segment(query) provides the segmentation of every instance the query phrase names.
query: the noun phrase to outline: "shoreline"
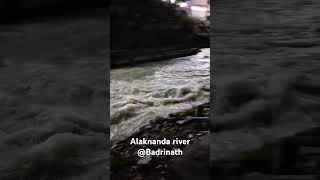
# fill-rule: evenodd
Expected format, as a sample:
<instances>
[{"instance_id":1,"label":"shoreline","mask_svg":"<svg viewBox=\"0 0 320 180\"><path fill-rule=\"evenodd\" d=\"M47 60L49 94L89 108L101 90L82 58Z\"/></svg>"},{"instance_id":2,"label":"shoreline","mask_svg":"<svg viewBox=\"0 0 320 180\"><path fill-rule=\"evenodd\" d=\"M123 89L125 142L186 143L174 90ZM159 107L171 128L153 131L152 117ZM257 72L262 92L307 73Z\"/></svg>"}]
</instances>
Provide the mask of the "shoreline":
<instances>
[{"instance_id":1,"label":"shoreline","mask_svg":"<svg viewBox=\"0 0 320 180\"><path fill-rule=\"evenodd\" d=\"M151 123L150 125L143 127L138 132L122 141L117 142L115 143L111 142L111 176L113 180L122 179L139 179L143 178L153 180L170 180L172 179L179 180L179 176L180 172L176 170L172 162L185 156L151 156L153 157L146 156L143 158L139 158L136 151L141 148L148 148L152 150L161 149L172 150L179 147L183 152L185 148L194 146L202 138L209 135L210 132L209 127L209 115L210 111L209 107L209 103L207 103L183 115L175 115L167 119L161 119ZM132 138L144 139L144 138L156 140L163 139L173 140L177 138L183 140L189 140L191 144L185 145L187 144L163 145L130 145Z\"/></svg>"},{"instance_id":2,"label":"shoreline","mask_svg":"<svg viewBox=\"0 0 320 180\"><path fill-rule=\"evenodd\" d=\"M168 50L168 48L156 48L152 49L137 51L128 51L130 50L115 51L111 52L111 57L110 66L112 69L117 68L125 67L134 65L138 65L144 63L161 61L168 60L176 58L189 56L197 54L200 50L202 48L182 48L178 49Z\"/></svg>"},{"instance_id":3,"label":"shoreline","mask_svg":"<svg viewBox=\"0 0 320 180\"><path fill-rule=\"evenodd\" d=\"M198 34L195 34L195 38L189 45L185 45L176 43L172 46L164 47L130 49L112 50L111 48L110 55L110 68L114 69L119 68L130 66L139 65L144 63L153 62L163 61L182 57L191 56L199 53L201 49L206 48L210 48L210 37L206 34L202 35Z\"/></svg>"}]
</instances>

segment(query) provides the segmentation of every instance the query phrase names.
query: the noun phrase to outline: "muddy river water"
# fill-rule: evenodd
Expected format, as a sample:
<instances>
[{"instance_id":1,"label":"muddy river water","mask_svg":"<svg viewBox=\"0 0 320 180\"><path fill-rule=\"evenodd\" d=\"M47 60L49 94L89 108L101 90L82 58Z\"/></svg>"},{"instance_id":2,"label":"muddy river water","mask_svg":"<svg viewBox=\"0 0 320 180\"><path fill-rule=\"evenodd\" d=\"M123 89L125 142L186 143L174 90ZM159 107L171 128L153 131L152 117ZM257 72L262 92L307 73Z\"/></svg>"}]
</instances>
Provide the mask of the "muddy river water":
<instances>
[{"instance_id":1,"label":"muddy river water","mask_svg":"<svg viewBox=\"0 0 320 180\"><path fill-rule=\"evenodd\" d=\"M210 77L210 49L203 49L198 54L191 56L174 59L166 61L146 64L137 66L111 70L111 82L110 89L111 97L110 101L111 131L111 140L118 140L129 136L143 126L147 125L151 121L160 118L165 118L172 114L187 111L199 105L209 101L210 91L209 93Z\"/></svg>"}]
</instances>

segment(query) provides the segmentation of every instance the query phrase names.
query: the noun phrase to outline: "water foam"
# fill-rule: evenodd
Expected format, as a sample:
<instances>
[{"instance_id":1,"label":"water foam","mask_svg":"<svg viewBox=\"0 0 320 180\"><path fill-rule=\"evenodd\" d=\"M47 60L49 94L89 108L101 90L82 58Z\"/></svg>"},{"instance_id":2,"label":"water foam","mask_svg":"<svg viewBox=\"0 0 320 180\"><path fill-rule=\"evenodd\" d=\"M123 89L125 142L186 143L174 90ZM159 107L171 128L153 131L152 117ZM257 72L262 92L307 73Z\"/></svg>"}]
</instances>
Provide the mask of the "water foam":
<instances>
[{"instance_id":1,"label":"water foam","mask_svg":"<svg viewBox=\"0 0 320 180\"><path fill-rule=\"evenodd\" d=\"M180 58L165 62L154 63L135 67L112 70L111 75L111 102L110 106L111 126L111 140L118 140L127 137L152 121L161 118L166 118L170 115L187 111L199 105L209 101L210 91L209 93L210 69L210 53L208 49L205 49L197 55L184 58Z\"/></svg>"}]
</instances>

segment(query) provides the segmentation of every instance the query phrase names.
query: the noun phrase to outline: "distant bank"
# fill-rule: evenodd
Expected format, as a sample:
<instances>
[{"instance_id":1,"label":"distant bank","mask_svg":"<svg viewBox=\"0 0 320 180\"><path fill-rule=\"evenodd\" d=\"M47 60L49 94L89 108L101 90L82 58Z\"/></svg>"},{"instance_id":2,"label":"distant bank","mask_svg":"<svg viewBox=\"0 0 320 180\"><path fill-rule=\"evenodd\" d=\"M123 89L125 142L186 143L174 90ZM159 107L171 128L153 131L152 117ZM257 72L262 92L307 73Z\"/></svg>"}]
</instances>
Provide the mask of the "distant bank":
<instances>
[{"instance_id":1,"label":"distant bank","mask_svg":"<svg viewBox=\"0 0 320 180\"><path fill-rule=\"evenodd\" d=\"M209 42L210 26L199 20L191 18L185 11L176 5L158 0L151 0L147 1L141 0L110 0L111 36L110 35L111 54L111 67L116 66L131 65L140 62L144 62L174 58L178 56L184 56L194 54L197 52L194 48L202 48L209 47Z\"/></svg>"}]
</instances>

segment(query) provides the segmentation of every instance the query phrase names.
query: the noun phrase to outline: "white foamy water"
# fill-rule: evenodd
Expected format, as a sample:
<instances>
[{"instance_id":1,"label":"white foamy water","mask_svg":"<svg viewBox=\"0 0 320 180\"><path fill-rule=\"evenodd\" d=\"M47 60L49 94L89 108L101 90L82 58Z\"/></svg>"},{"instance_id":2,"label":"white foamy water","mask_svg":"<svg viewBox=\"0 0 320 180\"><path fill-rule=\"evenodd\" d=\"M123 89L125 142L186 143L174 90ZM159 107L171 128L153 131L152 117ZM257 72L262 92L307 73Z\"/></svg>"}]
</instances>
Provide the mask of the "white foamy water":
<instances>
[{"instance_id":1,"label":"white foamy water","mask_svg":"<svg viewBox=\"0 0 320 180\"><path fill-rule=\"evenodd\" d=\"M193 56L186 57L160 62L144 64L139 66L111 70L111 83L110 87L111 99L110 107L111 125L111 140L119 140L131 135L142 127L149 124L153 120L160 118L165 118L172 114L186 111L206 102L209 102L210 93L209 89L210 85L210 49L202 49L199 53Z\"/></svg>"}]
</instances>

